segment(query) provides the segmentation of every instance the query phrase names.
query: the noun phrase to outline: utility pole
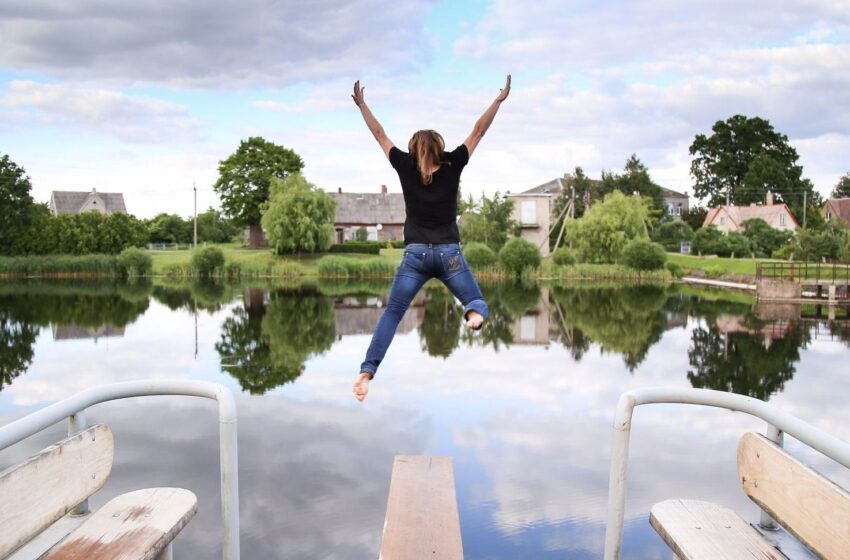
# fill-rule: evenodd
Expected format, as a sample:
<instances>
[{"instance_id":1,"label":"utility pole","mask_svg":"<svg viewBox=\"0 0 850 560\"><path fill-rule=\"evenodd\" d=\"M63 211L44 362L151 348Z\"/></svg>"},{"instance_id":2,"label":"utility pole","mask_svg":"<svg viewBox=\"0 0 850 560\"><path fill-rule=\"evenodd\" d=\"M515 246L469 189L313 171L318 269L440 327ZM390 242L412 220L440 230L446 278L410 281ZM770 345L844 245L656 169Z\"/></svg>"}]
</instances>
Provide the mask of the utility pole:
<instances>
[{"instance_id":1,"label":"utility pole","mask_svg":"<svg viewBox=\"0 0 850 560\"><path fill-rule=\"evenodd\" d=\"M193 183L194 199L194 208L193 231L193 248L197 248L197 189L194 181Z\"/></svg>"},{"instance_id":2,"label":"utility pole","mask_svg":"<svg viewBox=\"0 0 850 560\"><path fill-rule=\"evenodd\" d=\"M807 201L807 191L803 190L803 228L807 227L806 226Z\"/></svg>"}]
</instances>

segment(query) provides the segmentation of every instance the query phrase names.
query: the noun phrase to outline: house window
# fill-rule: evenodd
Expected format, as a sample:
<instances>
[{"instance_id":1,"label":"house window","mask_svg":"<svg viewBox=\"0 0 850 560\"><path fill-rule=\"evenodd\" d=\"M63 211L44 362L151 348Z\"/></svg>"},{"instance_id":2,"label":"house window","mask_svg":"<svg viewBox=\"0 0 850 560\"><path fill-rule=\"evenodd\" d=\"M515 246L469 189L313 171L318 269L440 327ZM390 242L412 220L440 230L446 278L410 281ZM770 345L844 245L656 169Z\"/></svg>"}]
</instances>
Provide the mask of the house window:
<instances>
[{"instance_id":1,"label":"house window","mask_svg":"<svg viewBox=\"0 0 850 560\"><path fill-rule=\"evenodd\" d=\"M780 217L780 224L781 226L785 226L786 224L786 216L783 212L783 214L780 214L779 219Z\"/></svg>"},{"instance_id":2,"label":"house window","mask_svg":"<svg viewBox=\"0 0 850 560\"><path fill-rule=\"evenodd\" d=\"M680 216L682 215L683 205L682 203L678 203L676 207L676 211L675 215Z\"/></svg>"},{"instance_id":3,"label":"house window","mask_svg":"<svg viewBox=\"0 0 850 560\"><path fill-rule=\"evenodd\" d=\"M674 214L674 210L673 203L668 203L667 210L667 211L669 215L673 215Z\"/></svg>"},{"instance_id":4,"label":"house window","mask_svg":"<svg viewBox=\"0 0 850 560\"><path fill-rule=\"evenodd\" d=\"M537 224L537 205L536 201L523 201L521 205L521 223L525 225L526 224L532 225Z\"/></svg>"},{"instance_id":5,"label":"house window","mask_svg":"<svg viewBox=\"0 0 850 560\"><path fill-rule=\"evenodd\" d=\"M726 221L725 223L725 217L720 217L720 223L721 225L725 225Z\"/></svg>"},{"instance_id":6,"label":"house window","mask_svg":"<svg viewBox=\"0 0 850 560\"><path fill-rule=\"evenodd\" d=\"M832 217L831 212L829 209L826 212L826 220L827 222L831 221Z\"/></svg>"}]
</instances>

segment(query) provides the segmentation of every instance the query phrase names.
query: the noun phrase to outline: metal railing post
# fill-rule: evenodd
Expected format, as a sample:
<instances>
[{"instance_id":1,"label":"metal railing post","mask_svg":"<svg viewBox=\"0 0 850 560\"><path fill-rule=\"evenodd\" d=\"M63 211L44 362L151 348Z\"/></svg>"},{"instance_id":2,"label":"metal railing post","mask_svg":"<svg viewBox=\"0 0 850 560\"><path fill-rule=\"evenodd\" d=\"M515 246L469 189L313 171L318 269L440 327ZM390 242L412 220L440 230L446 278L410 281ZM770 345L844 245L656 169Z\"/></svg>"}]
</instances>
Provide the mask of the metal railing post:
<instances>
[{"instance_id":1,"label":"metal railing post","mask_svg":"<svg viewBox=\"0 0 850 560\"><path fill-rule=\"evenodd\" d=\"M86 418L86 410L84 409L68 417L68 436L72 436L86 429L88 425ZM75 517L88 515L90 511L87 498L68 511L70 516Z\"/></svg>"},{"instance_id":2,"label":"metal railing post","mask_svg":"<svg viewBox=\"0 0 850 560\"><path fill-rule=\"evenodd\" d=\"M784 447L784 433L778 428L775 425L768 423L766 431L766 437L775 443L780 447ZM780 529L775 519L762 509L760 509L760 516L759 525L763 530L774 531Z\"/></svg>"}]
</instances>

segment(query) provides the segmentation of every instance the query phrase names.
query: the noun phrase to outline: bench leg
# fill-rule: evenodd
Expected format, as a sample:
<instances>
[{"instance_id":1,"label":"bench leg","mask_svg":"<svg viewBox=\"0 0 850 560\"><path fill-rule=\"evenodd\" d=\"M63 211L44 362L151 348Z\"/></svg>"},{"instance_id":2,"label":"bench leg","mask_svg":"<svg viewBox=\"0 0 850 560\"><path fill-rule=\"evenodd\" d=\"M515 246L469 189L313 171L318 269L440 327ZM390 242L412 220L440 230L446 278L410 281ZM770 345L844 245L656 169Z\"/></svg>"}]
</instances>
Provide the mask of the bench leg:
<instances>
[{"instance_id":1,"label":"bench leg","mask_svg":"<svg viewBox=\"0 0 850 560\"><path fill-rule=\"evenodd\" d=\"M154 560L173 560L173 554L172 545L170 542L157 556Z\"/></svg>"}]
</instances>

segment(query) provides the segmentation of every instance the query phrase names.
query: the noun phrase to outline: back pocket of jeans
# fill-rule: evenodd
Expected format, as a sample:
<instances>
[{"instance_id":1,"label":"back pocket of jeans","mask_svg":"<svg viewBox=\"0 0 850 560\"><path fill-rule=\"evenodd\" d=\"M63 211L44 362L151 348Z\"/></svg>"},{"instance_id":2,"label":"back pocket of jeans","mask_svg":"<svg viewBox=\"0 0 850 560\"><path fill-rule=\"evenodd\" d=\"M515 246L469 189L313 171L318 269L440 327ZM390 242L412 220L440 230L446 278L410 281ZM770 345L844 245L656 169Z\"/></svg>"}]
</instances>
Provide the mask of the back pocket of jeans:
<instances>
[{"instance_id":1,"label":"back pocket of jeans","mask_svg":"<svg viewBox=\"0 0 850 560\"><path fill-rule=\"evenodd\" d=\"M403 255L402 267L419 272L422 271L425 258L425 252L405 251Z\"/></svg>"}]
</instances>

